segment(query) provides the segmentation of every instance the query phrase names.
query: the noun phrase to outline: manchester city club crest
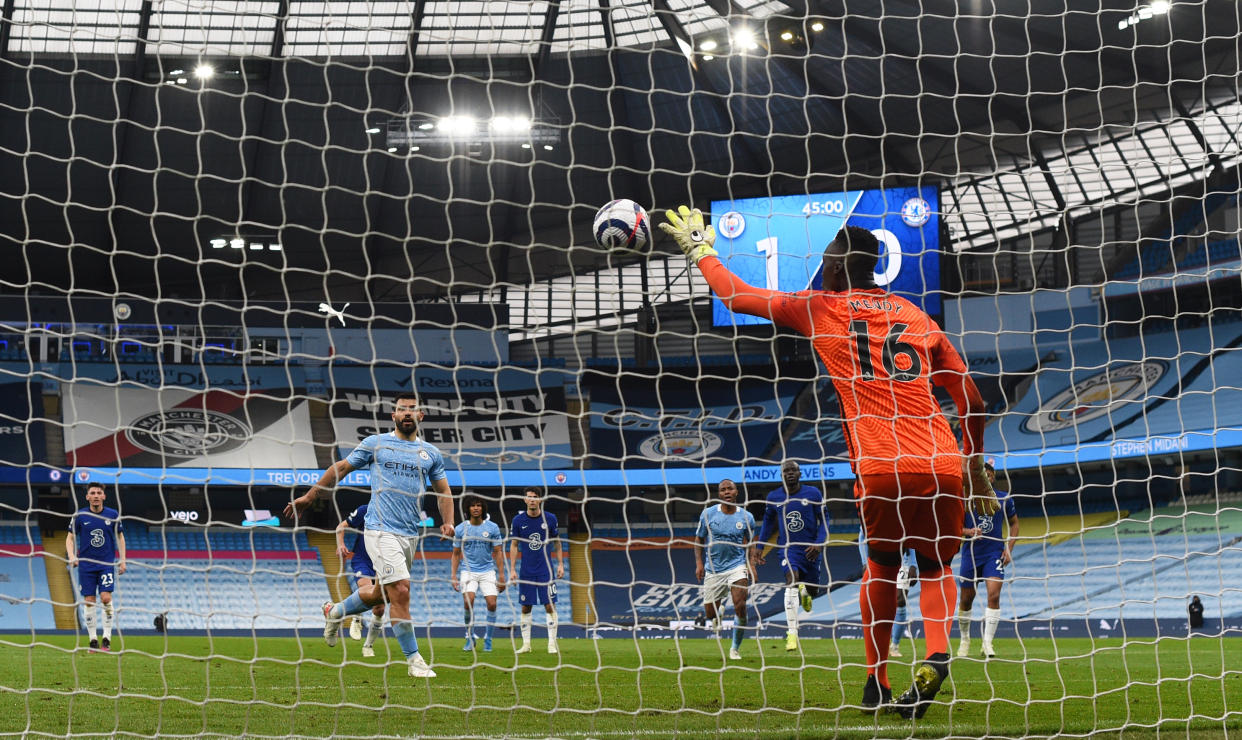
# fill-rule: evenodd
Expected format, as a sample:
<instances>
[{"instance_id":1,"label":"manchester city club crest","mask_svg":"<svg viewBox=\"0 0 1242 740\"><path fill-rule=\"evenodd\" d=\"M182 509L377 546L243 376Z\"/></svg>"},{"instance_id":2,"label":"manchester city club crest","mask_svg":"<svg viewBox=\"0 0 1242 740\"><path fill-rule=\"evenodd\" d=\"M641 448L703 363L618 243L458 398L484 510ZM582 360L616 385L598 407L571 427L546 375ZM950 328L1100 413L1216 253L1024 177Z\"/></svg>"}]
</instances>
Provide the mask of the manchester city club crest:
<instances>
[{"instance_id":1,"label":"manchester city club crest","mask_svg":"<svg viewBox=\"0 0 1242 740\"><path fill-rule=\"evenodd\" d=\"M659 460L671 458L693 461L700 461L723 447L723 439L718 435L711 432L690 432L688 433L672 433L652 435L641 442L638 449L640 454L648 459Z\"/></svg>"},{"instance_id":2,"label":"manchester city club crest","mask_svg":"<svg viewBox=\"0 0 1242 740\"><path fill-rule=\"evenodd\" d=\"M1103 416L1143 397L1167 373L1168 365L1163 360L1148 360L1117 366L1083 379L1054 395L1041 405L1039 409L1021 424L1023 431L1034 434L1059 431Z\"/></svg>"},{"instance_id":3,"label":"manchester city club crest","mask_svg":"<svg viewBox=\"0 0 1242 740\"><path fill-rule=\"evenodd\" d=\"M150 452L185 457L192 457L220 452L243 443L251 437L252 431L244 422L230 415L210 410L187 408L174 408L167 410L148 414L136 420L126 431L126 437L135 445Z\"/></svg>"},{"instance_id":4,"label":"manchester city club crest","mask_svg":"<svg viewBox=\"0 0 1242 740\"><path fill-rule=\"evenodd\" d=\"M731 240L741 235L745 229L746 224L744 216L740 213L736 211L729 211L720 217L718 223L718 231L720 235Z\"/></svg>"}]
</instances>

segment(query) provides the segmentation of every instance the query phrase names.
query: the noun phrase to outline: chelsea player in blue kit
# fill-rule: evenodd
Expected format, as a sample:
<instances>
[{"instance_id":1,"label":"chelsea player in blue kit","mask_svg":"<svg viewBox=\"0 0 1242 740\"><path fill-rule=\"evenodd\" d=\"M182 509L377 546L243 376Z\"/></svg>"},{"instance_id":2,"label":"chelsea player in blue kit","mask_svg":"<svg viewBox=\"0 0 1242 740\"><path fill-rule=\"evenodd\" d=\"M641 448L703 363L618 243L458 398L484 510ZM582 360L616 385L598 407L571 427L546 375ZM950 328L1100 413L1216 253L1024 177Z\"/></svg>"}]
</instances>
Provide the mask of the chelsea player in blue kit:
<instances>
[{"instance_id":1,"label":"chelsea player in blue kit","mask_svg":"<svg viewBox=\"0 0 1242 740\"><path fill-rule=\"evenodd\" d=\"M297 517L318 498L321 492L331 496L338 482L355 469L370 469L372 494L365 520L364 542L377 570L379 584L357 590L339 604L323 604L325 622L324 639L331 646L336 644L341 622L344 617L364 612L386 601L394 634L407 660L409 676L430 678L436 675L420 654L409 609L410 595L410 567L416 553L422 519L422 498L429 486L436 492L442 520L440 531L444 537L453 537L455 519L452 496L440 450L418 438L418 424L423 416L414 393L403 393L396 397L392 419L397 428L388 434L369 436L349 455L326 470L318 482L305 493L286 506L284 515Z\"/></svg>"},{"instance_id":2,"label":"chelsea player in blue kit","mask_svg":"<svg viewBox=\"0 0 1242 740\"><path fill-rule=\"evenodd\" d=\"M827 543L828 519L820 489L802 484L800 466L796 461L786 460L781 467L783 486L769 494L759 539L760 549L775 533L787 584L784 594L784 609L788 627L785 647L788 652L798 650L798 607L811 612L813 597L821 595L820 568L822 548ZM761 548L756 559L760 565L766 561Z\"/></svg>"},{"instance_id":3,"label":"chelsea player in blue kit","mask_svg":"<svg viewBox=\"0 0 1242 740\"><path fill-rule=\"evenodd\" d=\"M107 493L102 483L90 482L87 486L86 499L89 505L74 513L66 540L66 548L69 566L78 568L80 592L85 602L85 617L90 649L110 650L113 619L112 597L115 586L115 577L126 571L126 544L118 510L103 506ZM97 641L96 624L96 593L103 607L103 629L102 642Z\"/></svg>"},{"instance_id":4,"label":"chelsea player in blue kit","mask_svg":"<svg viewBox=\"0 0 1242 740\"><path fill-rule=\"evenodd\" d=\"M364 504L356 509L336 527L337 553L343 563L348 563L356 589L370 589L376 577L374 566L367 552L363 533L365 529L365 517L370 505ZM374 657L375 653L373 645L380 630L385 611L385 605L381 603L371 608L372 618L367 624L365 640L361 650L362 657ZM350 637L355 640L362 639L361 620L363 616L359 615L352 620L350 627ZM344 537L346 528L356 530L351 550L345 546Z\"/></svg>"},{"instance_id":5,"label":"chelsea player in blue kit","mask_svg":"<svg viewBox=\"0 0 1242 740\"><path fill-rule=\"evenodd\" d=\"M1000 618L1000 596L1005 575L1005 567L1012 562L1012 548L1019 532L1019 523L1014 502L1008 492L997 490L996 495L1001 504L1000 510L989 516L977 514L968 508L964 517L963 534L965 541L962 550L959 582L960 594L958 616L960 639L957 655L962 658L969 654L970 645L971 613L978 581L985 580L987 595L981 653L984 658L995 657L993 641ZM985 462L985 471L990 481L995 482L995 471L992 459ZM1008 523L1009 531L1007 540L1002 534L1002 525Z\"/></svg>"},{"instance_id":6,"label":"chelsea player in blue kit","mask_svg":"<svg viewBox=\"0 0 1242 740\"><path fill-rule=\"evenodd\" d=\"M522 642L515 654L528 653L531 649L532 609L535 604L543 604L547 613L548 653L558 653L557 638L556 585L552 573L548 550L554 546L557 558L556 579L564 578L564 551L558 536L558 521L554 515L542 510L543 494L538 488L529 487L524 490L526 510L513 518L510 534L509 573L510 581L518 584L521 607L520 621ZM520 571L516 570L519 556L521 560Z\"/></svg>"},{"instance_id":7,"label":"chelsea player in blue kit","mask_svg":"<svg viewBox=\"0 0 1242 740\"><path fill-rule=\"evenodd\" d=\"M464 498L464 507L469 518L456 526L451 559L451 582L453 589L462 592L466 611L466 641L462 650L469 651L474 648L473 618L476 593L483 593L487 609L487 618L484 640L484 651L491 652L497 613L497 596L506 588L502 553L503 537L497 524L486 517L486 504L480 496L471 495ZM460 568L464 559L465 569Z\"/></svg>"},{"instance_id":8,"label":"chelsea player in blue kit","mask_svg":"<svg viewBox=\"0 0 1242 740\"><path fill-rule=\"evenodd\" d=\"M728 656L730 660L741 660L740 649L747 620L746 608L754 550L752 546L756 528L754 516L736 505L738 490L733 480L725 479L718 484L718 496L722 503L708 507L701 513L695 539L696 580L701 581L706 617L714 625L719 625L719 612L726 596L731 596L735 614L732 641ZM703 560L706 549L706 566Z\"/></svg>"}]
</instances>

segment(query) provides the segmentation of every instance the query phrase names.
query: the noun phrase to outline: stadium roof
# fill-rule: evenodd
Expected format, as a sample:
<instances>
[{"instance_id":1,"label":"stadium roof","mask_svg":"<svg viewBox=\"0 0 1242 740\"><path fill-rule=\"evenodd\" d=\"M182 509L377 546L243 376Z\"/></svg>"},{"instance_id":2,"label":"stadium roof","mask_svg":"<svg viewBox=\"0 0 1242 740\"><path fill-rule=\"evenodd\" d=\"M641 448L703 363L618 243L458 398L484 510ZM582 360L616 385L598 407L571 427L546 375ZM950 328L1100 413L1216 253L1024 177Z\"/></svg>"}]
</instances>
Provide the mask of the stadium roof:
<instances>
[{"instance_id":1,"label":"stadium roof","mask_svg":"<svg viewBox=\"0 0 1242 740\"><path fill-rule=\"evenodd\" d=\"M1006 228L1016 232L1084 206L1104 208L1220 163L1213 145L1236 153L1237 110L1229 107L1202 141L1182 122L1237 96L1239 9L1231 0L1173 3L1163 15L1127 2L994 2L972 15L954 1L568 0L560 2L407 2L12 0L0 30L0 234L31 246L22 271L7 265L5 289L159 290L161 295L349 300L421 298L561 275L605 262L587 233L594 208L613 197L629 197L656 209L682 202L925 181L968 185L971 193L945 202L966 210L958 236L973 248L998 236L978 215L1007 202ZM514 141L392 146L392 131L463 115L532 120L548 138L526 149ZM1130 158L1162 159L1149 143L1168 130L1171 166L1136 168L1129 188L1105 187ZM997 183L1028 199L988 199ZM1068 186L1053 194L1045 170ZM1111 160L1083 153L1103 145ZM211 66L212 77L194 77L199 65ZM240 237L245 249L217 247Z\"/></svg>"}]
</instances>

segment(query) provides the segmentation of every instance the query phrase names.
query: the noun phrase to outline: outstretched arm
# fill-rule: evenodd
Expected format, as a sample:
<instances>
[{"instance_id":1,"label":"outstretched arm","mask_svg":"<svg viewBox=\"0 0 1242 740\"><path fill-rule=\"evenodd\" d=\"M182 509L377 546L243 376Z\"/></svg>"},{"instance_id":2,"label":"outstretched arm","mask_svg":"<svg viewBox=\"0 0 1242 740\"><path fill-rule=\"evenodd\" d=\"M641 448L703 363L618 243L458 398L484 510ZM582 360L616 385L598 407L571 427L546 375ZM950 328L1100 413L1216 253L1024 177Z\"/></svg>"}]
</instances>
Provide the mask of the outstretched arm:
<instances>
[{"instance_id":1,"label":"outstretched arm","mask_svg":"<svg viewBox=\"0 0 1242 740\"><path fill-rule=\"evenodd\" d=\"M735 275L720 261L714 248L715 232L710 224L705 224L702 211L682 206L665 212L666 221L658 226L673 237L683 252L699 269L713 291L730 310L769 319L781 325L795 329L808 336L812 333L806 297L752 286Z\"/></svg>"},{"instance_id":2,"label":"outstretched arm","mask_svg":"<svg viewBox=\"0 0 1242 740\"><path fill-rule=\"evenodd\" d=\"M333 494L339 481L355 469L353 465L347 460L340 460L325 470L318 482L305 493L286 506L283 513L287 517L294 518L299 515L307 508L323 493L329 496Z\"/></svg>"}]
</instances>

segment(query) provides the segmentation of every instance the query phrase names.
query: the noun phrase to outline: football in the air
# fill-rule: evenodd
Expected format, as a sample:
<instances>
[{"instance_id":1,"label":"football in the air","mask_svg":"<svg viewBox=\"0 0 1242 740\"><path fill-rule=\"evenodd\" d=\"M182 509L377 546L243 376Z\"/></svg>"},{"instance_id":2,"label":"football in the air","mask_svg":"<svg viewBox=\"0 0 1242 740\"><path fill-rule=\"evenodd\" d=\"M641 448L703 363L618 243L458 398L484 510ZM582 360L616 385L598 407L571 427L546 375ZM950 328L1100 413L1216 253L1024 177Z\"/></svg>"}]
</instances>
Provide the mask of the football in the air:
<instances>
[{"instance_id":1,"label":"football in the air","mask_svg":"<svg viewBox=\"0 0 1242 740\"><path fill-rule=\"evenodd\" d=\"M651 227L648 215L643 207L629 199L618 199L610 202L600 208L594 219L593 232L597 244L605 250L638 253L646 253L651 242Z\"/></svg>"}]
</instances>

